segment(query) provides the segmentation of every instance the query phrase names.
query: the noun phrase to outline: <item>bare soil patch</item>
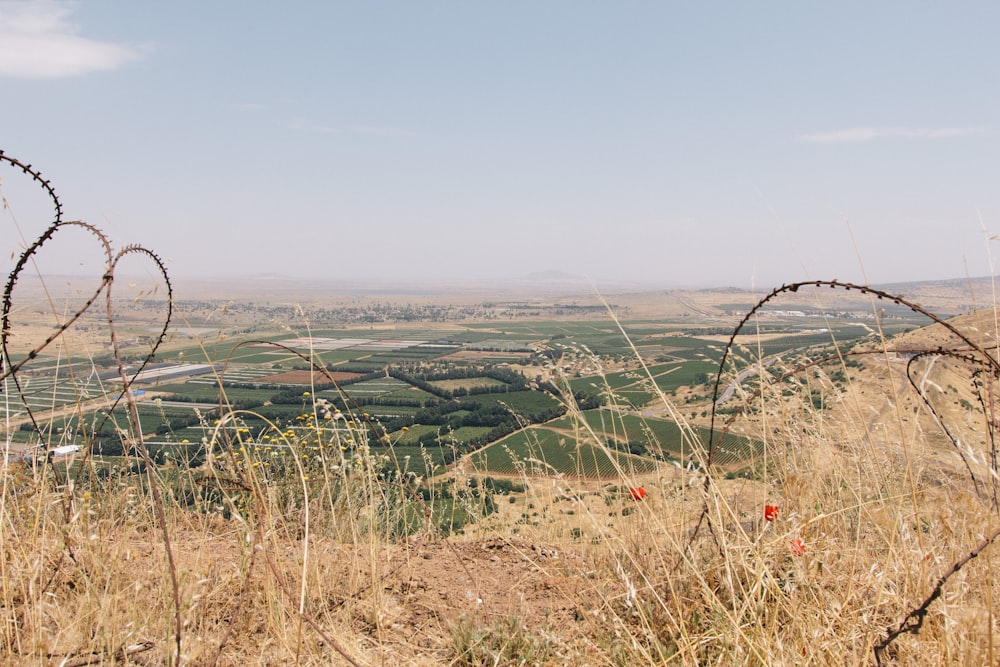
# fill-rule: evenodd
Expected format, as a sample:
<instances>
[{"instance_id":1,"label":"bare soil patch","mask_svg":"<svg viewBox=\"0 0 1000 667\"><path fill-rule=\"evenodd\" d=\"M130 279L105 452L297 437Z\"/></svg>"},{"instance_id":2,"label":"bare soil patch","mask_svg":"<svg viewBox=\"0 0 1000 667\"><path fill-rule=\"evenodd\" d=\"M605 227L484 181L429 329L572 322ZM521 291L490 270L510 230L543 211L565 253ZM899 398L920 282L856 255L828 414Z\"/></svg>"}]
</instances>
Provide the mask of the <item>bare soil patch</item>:
<instances>
[{"instance_id":1,"label":"bare soil patch","mask_svg":"<svg viewBox=\"0 0 1000 667\"><path fill-rule=\"evenodd\" d=\"M506 386L506 383L487 377L476 377L472 378L460 378L445 380L436 380L429 383L434 386L451 391L458 389L469 389Z\"/></svg>"},{"instance_id":2,"label":"bare soil patch","mask_svg":"<svg viewBox=\"0 0 1000 667\"><path fill-rule=\"evenodd\" d=\"M382 592L383 630L388 626L401 641L402 654L414 652L425 658L445 659L451 656L453 629L464 621L474 622L477 626L492 626L498 621L513 619L534 631L556 638L567 649L587 634L588 611L601 603L586 590L593 583L578 575L583 568L580 556L556 548L510 538L496 537L472 541L440 540L416 540L388 547L383 555L386 570L381 579ZM357 618L359 630L372 632L364 618Z\"/></svg>"},{"instance_id":3,"label":"bare soil patch","mask_svg":"<svg viewBox=\"0 0 1000 667\"><path fill-rule=\"evenodd\" d=\"M553 655L585 657L595 641L596 614L604 605L598 583L580 573L592 570L583 554L536 542L500 536L471 539L436 539L417 537L399 543L376 546L352 545L322 538L310 540L309 610L327 632L335 633L339 622L350 626L350 633L339 635L340 642L357 657L380 655L384 664L449 665L455 660L455 634L463 627L490 629L512 622L549 646ZM256 594L237 606L241 584L239 547L231 534L180 530L176 556L205 598L188 615L191 625L202 630L197 637L191 632L184 638L189 657L208 662L221 653L219 665L239 665L239 656L254 656L262 664L338 664L336 653L310 633L303 660L294 659L291 649L242 631L219 648L230 622L242 628L256 628L264 635L268 624L265 600ZM265 564L270 558L291 584L301 576L301 543L281 542L267 546L270 555L259 557L250 582L251 590L268 591L284 604L294 604L274 588L273 576ZM153 542L131 542L129 553L153 570L162 550ZM156 647L138 664L159 664L172 647L152 636ZM576 658L572 664L590 664Z\"/></svg>"}]
</instances>

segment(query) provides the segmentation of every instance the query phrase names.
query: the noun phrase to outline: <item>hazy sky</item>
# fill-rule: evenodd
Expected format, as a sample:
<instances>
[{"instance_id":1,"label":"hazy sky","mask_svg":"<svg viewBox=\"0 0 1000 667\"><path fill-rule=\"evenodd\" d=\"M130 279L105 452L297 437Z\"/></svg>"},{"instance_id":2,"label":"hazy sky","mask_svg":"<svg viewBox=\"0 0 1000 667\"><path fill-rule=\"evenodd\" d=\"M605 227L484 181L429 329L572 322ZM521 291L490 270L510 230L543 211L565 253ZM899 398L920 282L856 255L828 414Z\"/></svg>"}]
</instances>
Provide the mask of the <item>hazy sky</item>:
<instances>
[{"instance_id":1,"label":"hazy sky","mask_svg":"<svg viewBox=\"0 0 1000 667\"><path fill-rule=\"evenodd\" d=\"M600 286L624 280L663 285L769 285L809 278L862 279L862 265L872 283L989 274L990 234L1000 232L1000 2L591 2L585 1L399 2L11 2L0 0L0 149L39 168L57 186L69 219L84 219L106 230L117 245L139 242L167 257L174 276L278 274L327 279L445 280L456 283L558 270L588 276ZM12 207L0 221L3 262L19 247L10 213L25 237L36 237L48 222L10 169L2 169L3 191Z\"/></svg>"}]
</instances>

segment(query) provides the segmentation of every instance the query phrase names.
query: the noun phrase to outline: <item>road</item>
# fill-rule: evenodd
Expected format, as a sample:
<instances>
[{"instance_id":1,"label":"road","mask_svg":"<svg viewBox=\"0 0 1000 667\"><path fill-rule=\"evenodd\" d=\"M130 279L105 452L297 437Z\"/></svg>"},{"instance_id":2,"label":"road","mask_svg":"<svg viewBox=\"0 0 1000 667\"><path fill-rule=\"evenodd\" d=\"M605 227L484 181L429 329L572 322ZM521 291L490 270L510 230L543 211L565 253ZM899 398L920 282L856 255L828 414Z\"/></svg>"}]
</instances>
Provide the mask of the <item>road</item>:
<instances>
[{"instance_id":1,"label":"road","mask_svg":"<svg viewBox=\"0 0 1000 667\"><path fill-rule=\"evenodd\" d=\"M731 398L740 384L749 377L757 373L761 367L766 367L773 364L782 358L788 352L783 352L766 358L760 362L740 372L730 383L719 396L716 402L716 406L722 405Z\"/></svg>"}]
</instances>

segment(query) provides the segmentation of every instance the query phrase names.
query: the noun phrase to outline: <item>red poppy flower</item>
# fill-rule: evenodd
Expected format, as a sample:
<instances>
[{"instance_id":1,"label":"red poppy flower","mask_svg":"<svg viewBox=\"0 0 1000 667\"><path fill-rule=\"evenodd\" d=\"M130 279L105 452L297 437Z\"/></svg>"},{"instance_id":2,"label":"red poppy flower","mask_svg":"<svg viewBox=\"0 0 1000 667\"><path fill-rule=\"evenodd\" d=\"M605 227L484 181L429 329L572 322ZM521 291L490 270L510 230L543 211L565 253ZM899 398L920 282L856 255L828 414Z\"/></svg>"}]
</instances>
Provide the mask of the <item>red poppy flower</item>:
<instances>
[{"instance_id":1,"label":"red poppy flower","mask_svg":"<svg viewBox=\"0 0 1000 667\"><path fill-rule=\"evenodd\" d=\"M764 516L765 520L769 522L773 521L777 518L779 513L780 507L776 505L765 505L764 510Z\"/></svg>"},{"instance_id":2,"label":"red poppy flower","mask_svg":"<svg viewBox=\"0 0 1000 667\"><path fill-rule=\"evenodd\" d=\"M636 501L644 499L646 495L644 488L640 486L641 487L633 487L629 489L630 494L633 500L637 500Z\"/></svg>"},{"instance_id":3,"label":"red poppy flower","mask_svg":"<svg viewBox=\"0 0 1000 667\"><path fill-rule=\"evenodd\" d=\"M804 541L800 538L795 538L789 542L789 546L791 551L793 555L800 556L804 555L806 549Z\"/></svg>"}]
</instances>

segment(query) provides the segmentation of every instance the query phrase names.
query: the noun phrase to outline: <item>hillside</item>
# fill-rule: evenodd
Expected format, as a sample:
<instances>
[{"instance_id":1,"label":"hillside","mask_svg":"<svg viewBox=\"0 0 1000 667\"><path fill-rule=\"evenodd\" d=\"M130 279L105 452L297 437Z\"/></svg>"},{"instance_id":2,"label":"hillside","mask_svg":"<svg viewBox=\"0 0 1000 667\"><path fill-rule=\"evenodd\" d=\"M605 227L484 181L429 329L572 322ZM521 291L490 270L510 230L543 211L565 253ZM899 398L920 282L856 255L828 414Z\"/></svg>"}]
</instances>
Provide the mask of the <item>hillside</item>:
<instances>
[{"instance_id":1,"label":"hillside","mask_svg":"<svg viewBox=\"0 0 1000 667\"><path fill-rule=\"evenodd\" d=\"M851 374L851 380L833 415L835 420L857 424L864 430L864 438L879 448L906 452L925 475L968 479L972 474L983 484L991 477L989 461L995 461L992 441L996 406L995 373L985 361L987 357L977 352L964 340L941 324L933 324L891 339L887 351L875 348L872 354L855 357L863 364ZM949 319L947 323L993 359L997 358L997 311L989 308Z\"/></svg>"},{"instance_id":2,"label":"hillside","mask_svg":"<svg viewBox=\"0 0 1000 667\"><path fill-rule=\"evenodd\" d=\"M808 662L816 664L869 663L875 647L933 592L934 583L962 564L943 584L944 595L931 601L918 633L893 636L880 658L905 664L929 657L939 663L990 661L993 569L988 558L961 563L970 550L990 552L994 483L990 410L995 380L968 359L918 353L969 347L938 323L879 342L870 338L845 349L842 361L821 348L804 349L767 368L777 381L758 396L746 387L733 400L744 407L719 417L762 444L741 469L707 463L694 449L684 458L598 475L517 470L502 484L473 464L424 480L394 474L393 456L365 443L368 431L355 428L331 444L354 452L351 465L307 441L325 437L323 421L306 419L284 436L299 458L252 446L239 429L217 433L228 444L192 474L177 467L112 469L77 467L69 484L67 463L36 469L13 463L5 477L4 584L11 617L4 634L5 652L47 664L161 664L179 649L185 664L232 664L249 659L272 664L671 664ZM948 321L978 344L996 342L992 311L979 311ZM565 438L605 423L571 407L566 415L546 427ZM440 508L479 516L448 537L432 521ZM666 405L685 430L685 408ZM692 429L688 446L705 441ZM589 445L600 456L600 437Z\"/></svg>"}]
</instances>

